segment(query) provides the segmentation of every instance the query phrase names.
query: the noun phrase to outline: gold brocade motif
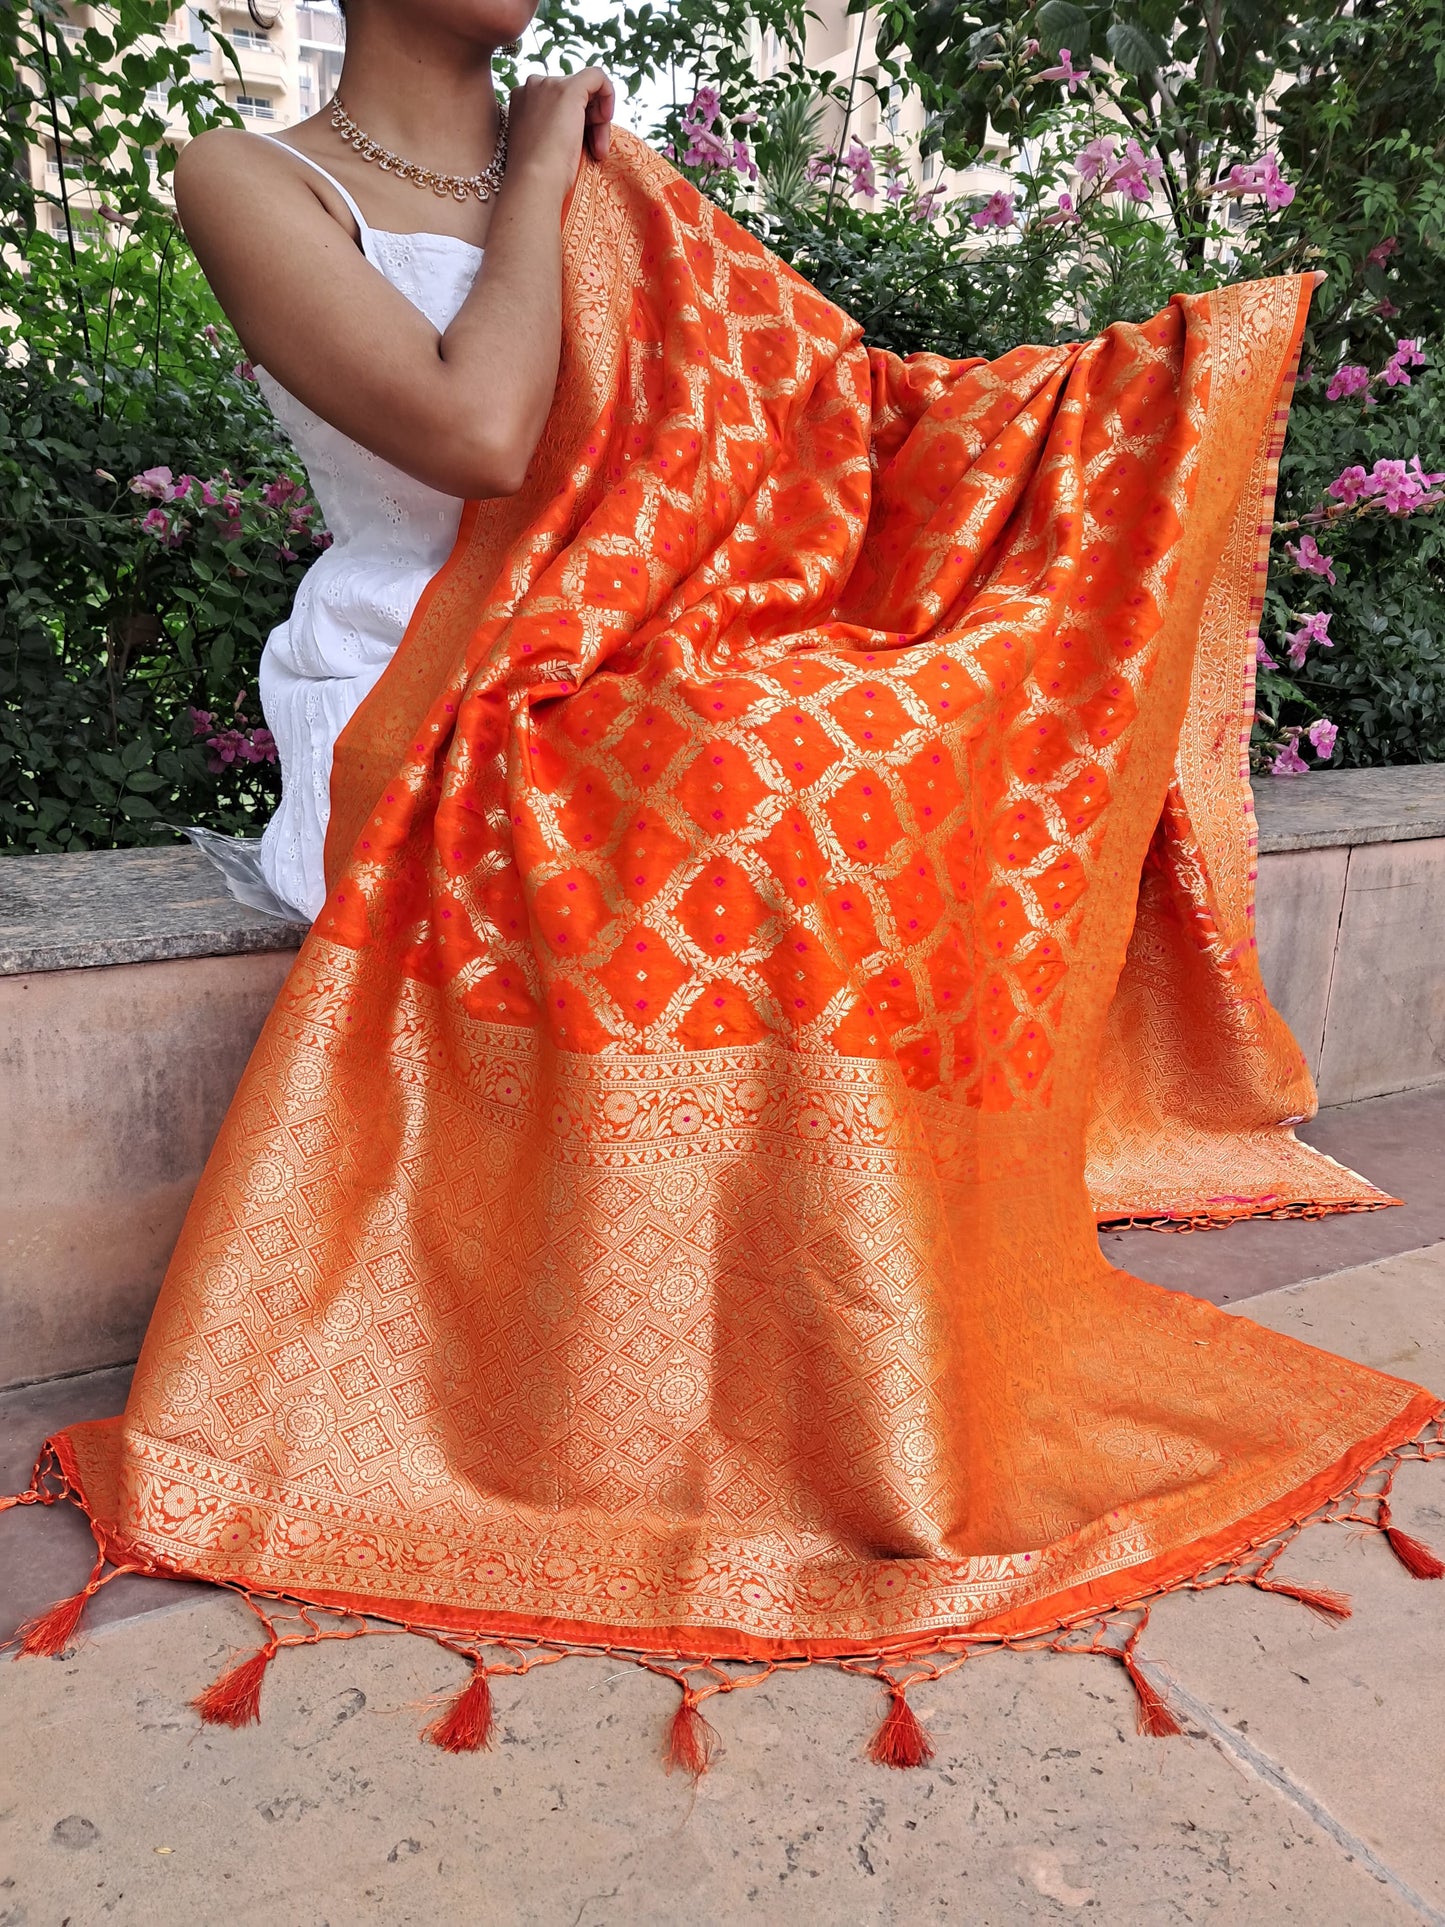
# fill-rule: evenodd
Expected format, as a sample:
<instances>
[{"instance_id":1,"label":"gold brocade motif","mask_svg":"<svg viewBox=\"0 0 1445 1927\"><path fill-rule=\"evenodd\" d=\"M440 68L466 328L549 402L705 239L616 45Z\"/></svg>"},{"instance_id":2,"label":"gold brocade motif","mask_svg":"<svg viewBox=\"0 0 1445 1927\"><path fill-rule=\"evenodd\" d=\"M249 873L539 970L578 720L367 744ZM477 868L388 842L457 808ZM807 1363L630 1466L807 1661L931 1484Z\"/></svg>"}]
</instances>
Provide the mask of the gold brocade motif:
<instances>
[{"instance_id":1,"label":"gold brocade motif","mask_svg":"<svg viewBox=\"0 0 1445 1927\"><path fill-rule=\"evenodd\" d=\"M554 415L521 497L469 508L456 548L337 754L327 903L269 1019L185 1224L123 1419L68 1429L57 1445L109 1551L133 1562L437 1627L708 1655L861 1653L1026 1630L1182 1581L1332 1497L1438 1408L1430 1395L1112 1271L1095 1238L1088 1183L1194 1214L1238 1181L1240 1146L1262 1145L1251 1183L1309 1155L1278 1124L1310 1101L1298 1054L1264 999L1248 938L1247 787L1216 744L1237 745L1259 542L1307 288L1289 279L1180 299L1142 325L989 363L889 355L641 145L619 134L606 169L583 168L564 229L568 347Z\"/></svg>"}]
</instances>

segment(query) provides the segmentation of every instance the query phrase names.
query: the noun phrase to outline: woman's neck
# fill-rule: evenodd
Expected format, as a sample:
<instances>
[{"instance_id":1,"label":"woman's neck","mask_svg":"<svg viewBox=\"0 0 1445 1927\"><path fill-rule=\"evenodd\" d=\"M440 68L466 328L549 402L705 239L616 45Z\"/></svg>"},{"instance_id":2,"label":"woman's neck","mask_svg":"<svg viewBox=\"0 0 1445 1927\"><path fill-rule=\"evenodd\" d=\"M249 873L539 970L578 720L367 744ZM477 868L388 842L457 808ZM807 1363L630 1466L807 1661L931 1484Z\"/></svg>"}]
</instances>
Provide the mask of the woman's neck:
<instances>
[{"instance_id":1,"label":"woman's neck","mask_svg":"<svg viewBox=\"0 0 1445 1927\"><path fill-rule=\"evenodd\" d=\"M447 173L466 175L478 172L493 158L498 134L498 109L491 68L491 47L437 29L423 17L405 16L401 8L360 10L354 27L350 27L338 91L349 115L374 140L411 160Z\"/></svg>"}]
</instances>

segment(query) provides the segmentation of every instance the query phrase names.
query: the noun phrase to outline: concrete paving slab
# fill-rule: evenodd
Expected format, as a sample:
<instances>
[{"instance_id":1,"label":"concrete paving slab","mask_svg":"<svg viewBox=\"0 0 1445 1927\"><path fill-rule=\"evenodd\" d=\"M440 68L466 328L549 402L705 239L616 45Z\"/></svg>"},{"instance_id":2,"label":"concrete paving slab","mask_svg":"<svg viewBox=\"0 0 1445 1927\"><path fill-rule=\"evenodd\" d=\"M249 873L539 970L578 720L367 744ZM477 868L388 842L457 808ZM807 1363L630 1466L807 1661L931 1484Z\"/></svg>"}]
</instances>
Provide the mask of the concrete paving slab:
<instances>
[{"instance_id":1,"label":"concrete paving slab","mask_svg":"<svg viewBox=\"0 0 1445 1927\"><path fill-rule=\"evenodd\" d=\"M0 1560L0 1638L4 1638L25 1619L80 1589L94 1565L95 1545L88 1523L73 1505L25 1508L5 1515ZM38 1449L49 1434L65 1425L115 1414L124 1408L133 1367L125 1367L50 1381L0 1394L0 1493L13 1493L28 1486ZM128 1576L111 1581L93 1600L88 1610L96 1626L168 1606L183 1597L200 1597L210 1590L202 1586ZM6 1926L0 1907L0 1927Z\"/></svg>"},{"instance_id":2,"label":"concrete paving slab","mask_svg":"<svg viewBox=\"0 0 1445 1927\"><path fill-rule=\"evenodd\" d=\"M1111 1262L1155 1283L1224 1304L1445 1240L1445 1084L1325 1109L1297 1135L1404 1201L1403 1206L1363 1213L1340 1214L1317 1220L1250 1220L1222 1229L1179 1234L1140 1230L1101 1233L1101 1246Z\"/></svg>"},{"instance_id":3,"label":"concrete paving slab","mask_svg":"<svg viewBox=\"0 0 1445 1927\"><path fill-rule=\"evenodd\" d=\"M1337 1527L1311 1529L1285 1554L1280 1575L1348 1592L1354 1600L1354 1618L1334 1627L1285 1599L1234 1586L1205 1595L1173 1595L1155 1606L1148 1635L1148 1653L1232 1725L1308 1785L1330 1814L1373 1849L1445 1918L1445 1828L1439 1792L1445 1779L1445 1584L1412 1580L1378 1534ZM1337 1353L1445 1390L1445 1245L1253 1300L1242 1315ZM1393 1501L1396 1523L1445 1554L1445 1462L1402 1467Z\"/></svg>"},{"instance_id":4,"label":"concrete paving slab","mask_svg":"<svg viewBox=\"0 0 1445 1927\"><path fill-rule=\"evenodd\" d=\"M409 1636L368 1638L280 1656L265 1687L262 1725L239 1732L201 1730L184 1701L254 1635L239 1604L214 1598L103 1630L63 1660L0 1666L4 1727L15 1737L0 1814L0 1921L27 1923L336 1927L462 1920L581 1927L774 1920L810 1924L954 1921L980 1927L1091 1918L1124 1927L1221 1922L1226 1927L1368 1927L1418 1918L1389 1886L1371 1878L1300 1812L1210 1744L1138 1738L1131 1687L1111 1661L1040 1655L991 1655L912 1697L938 1748L931 1768L896 1774L861 1757L883 1703L870 1682L814 1667L708 1705L726 1751L698 1787L662 1771L659 1749L676 1697L670 1684L615 1660L569 1660L496 1685L501 1742L485 1754L450 1758L417 1741L427 1695L459 1684L460 1662Z\"/></svg>"}]
</instances>

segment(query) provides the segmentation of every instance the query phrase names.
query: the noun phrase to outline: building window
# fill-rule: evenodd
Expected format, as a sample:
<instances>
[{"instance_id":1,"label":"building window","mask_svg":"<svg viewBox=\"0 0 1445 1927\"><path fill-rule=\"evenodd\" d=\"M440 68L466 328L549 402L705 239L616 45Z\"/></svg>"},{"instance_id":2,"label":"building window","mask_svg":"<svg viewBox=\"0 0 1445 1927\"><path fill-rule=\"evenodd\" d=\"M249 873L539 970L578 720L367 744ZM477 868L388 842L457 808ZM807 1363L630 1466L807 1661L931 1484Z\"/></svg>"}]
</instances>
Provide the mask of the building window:
<instances>
[{"instance_id":1,"label":"building window","mask_svg":"<svg viewBox=\"0 0 1445 1927\"><path fill-rule=\"evenodd\" d=\"M273 102L267 98L238 93L233 103L243 117L259 119L276 119L276 110Z\"/></svg>"},{"instance_id":2,"label":"building window","mask_svg":"<svg viewBox=\"0 0 1445 1927\"><path fill-rule=\"evenodd\" d=\"M268 34L248 29L236 29L228 36L238 50L273 51L275 44Z\"/></svg>"}]
</instances>

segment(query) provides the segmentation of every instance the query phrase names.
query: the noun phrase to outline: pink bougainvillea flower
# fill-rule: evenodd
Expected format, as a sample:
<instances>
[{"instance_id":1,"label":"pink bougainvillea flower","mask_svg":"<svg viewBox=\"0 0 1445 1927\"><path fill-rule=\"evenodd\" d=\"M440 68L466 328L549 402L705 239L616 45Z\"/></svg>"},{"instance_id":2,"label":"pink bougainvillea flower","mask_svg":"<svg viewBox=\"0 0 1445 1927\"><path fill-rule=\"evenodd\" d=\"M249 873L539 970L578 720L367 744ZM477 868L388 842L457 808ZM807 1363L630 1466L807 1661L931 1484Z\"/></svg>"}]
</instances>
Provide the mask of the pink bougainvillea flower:
<instances>
[{"instance_id":1,"label":"pink bougainvillea flower","mask_svg":"<svg viewBox=\"0 0 1445 1927\"><path fill-rule=\"evenodd\" d=\"M1299 731L1292 731L1284 742L1277 747L1269 772L1274 776L1295 775L1309 772L1309 766L1299 754L1297 746Z\"/></svg>"},{"instance_id":2,"label":"pink bougainvillea flower","mask_svg":"<svg viewBox=\"0 0 1445 1927\"><path fill-rule=\"evenodd\" d=\"M1381 372L1381 378L1387 386L1412 385L1408 368L1425 366L1425 359L1417 339L1408 338L1397 340L1395 349Z\"/></svg>"},{"instance_id":3,"label":"pink bougainvillea flower","mask_svg":"<svg viewBox=\"0 0 1445 1927\"><path fill-rule=\"evenodd\" d=\"M170 519L163 510L158 507L150 510L142 519L140 526L146 532L163 538L169 536L171 529Z\"/></svg>"},{"instance_id":4,"label":"pink bougainvillea flower","mask_svg":"<svg viewBox=\"0 0 1445 1927\"><path fill-rule=\"evenodd\" d=\"M1372 311L1382 319L1393 319L1399 312L1398 308L1389 298L1382 298Z\"/></svg>"},{"instance_id":5,"label":"pink bougainvillea flower","mask_svg":"<svg viewBox=\"0 0 1445 1927\"><path fill-rule=\"evenodd\" d=\"M319 528L312 531L312 539L314 546L321 550L332 546L334 538L330 531Z\"/></svg>"},{"instance_id":6,"label":"pink bougainvillea flower","mask_svg":"<svg viewBox=\"0 0 1445 1927\"><path fill-rule=\"evenodd\" d=\"M1277 667L1276 661L1269 653L1262 639L1256 636L1256 667L1272 669Z\"/></svg>"},{"instance_id":7,"label":"pink bougainvillea flower","mask_svg":"<svg viewBox=\"0 0 1445 1927\"><path fill-rule=\"evenodd\" d=\"M1102 176L1113 164L1117 148L1116 137L1105 135L1089 143L1074 157L1073 166L1084 180L1093 180Z\"/></svg>"},{"instance_id":8,"label":"pink bougainvillea flower","mask_svg":"<svg viewBox=\"0 0 1445 1927\"><path fill-rule=\"evenodd\" d=\"M1399 247L1398 237L1390 236L1375 244L1368 252L1365 258L1369 265L1382 266Z\"/></svg>"},{"instance_id":9,"label":"pink bougainvillea flower","mask_svg":"<svg viewBox=\"0 0 1445 1927\"><path fill-rule=\"evenodd\" d=\"M1327 399L1333 401L1351 397L1367 390L1370 384L1369 370L1364 365L1345 363L1337 370L1331 379L1326 390Z\"/></svg>"},{"instance_id":10,"label":"pink bougainvillea flower","mask_svg":"<svg viewBox=\"0 0 1445 1927\"><path fill-rule=\"evenodd\" d=\"M268 507L277 508L285 506L292 498L300 495L304 492L301 485L289 476L283 474L278 476L262 489L262 498Z\"/></svg>"},{"instance_id":11,"label":"pink bougainvillea flower","mask_svg":"<svg viewBox=\"0 0 1445 1927\"><path fill-rule=\"evenodd\" d=\"M200 498L203 505L209 507L213 507L217 505L220 499L214 483L210 481L203 481L200 485Z\"/></svg>"},{"instance_id":12,"label":"pink bougainvillea flower","mask_svg":"<svg viewBox=\"0 0 1445 1927\"><path fill-rule=\"evenodd\" d=\"M1070 97L1088 80L1088 65L1078 70L1073 66L1070 49L1062 46L1059 51L1059 65L1041 71L1034 79L1041 81L1059 80L1064 84Z\"/></svg>"},{"instance_id":13,"label":"pink bougainvillea flower","mask_svg":"<svg viewBox=\"0 0 1445 1927\"><path fill-rule=\"evenodd\" d=\"M1304 572L1322 576L1333 585L1336 579L1333 569L1333 556L1322 554L1313 535L1303 534L1298 544L1286 543L1286 550L1297 568Z\"/></svg>"},{"instance_id":14,"label":"pink bougainvillea flower","mask_svg":"<svg viewBox=\"0 0 1445 1927\"><path fill-rule=\"evenodd\" d=\"M970 217L972 225L981 231L993 228L1003 230L1015 224L1014 195L1008 192L996 191L982 207L974 210Z\"/></svg>"},{"instance_id":15,"label":"pink bougainvillea flower","mask_svg":"<svg viewBox=\"0 0 1445 1927\"><path fill-rule=\"evenodd\" d=\"M156 466L133 476L127 485L130 491L142 496L163 500L169 499L173 481L172 470L167 466Z\"/></svg>"},{"instance_id":16,"label":"pink bougainvillea flower","mask_svg":"<svg viewBox=\"0 0 1445 1927\"><path fill-rule=\"evenodd\" d=\"M1056 209L1041 218L1039 225L1047 227L1062 227L1078 224L1079 216L1072 196L1066 192L1060 192Z\"/></svg>"},{"instance_id":17,"label":"pink bougainvillea flower","mask_svg":"<svg viewBox=\"0 0 1445 1927\"><path fill-rule=\"evenodd\" d=\"M243 359L235 364L232 372L238 378L245 381L256 381L254 364L248 359Z\"/></svg>"},{"instance_id":18,"label":"pink bougainvillea flower","mask_svg":"<svg viewBox=\"0 0 1445 1927\"><path fill-rule=\"evenodd\" d=\"M1338 734L1338 726L1328 718L1320 718L1311 724L1307 732L1308 738L1316 753L1323 759L1328 760L1333 754Z\"/></svg>"},{"instance_id":19,"label":"pink bougainvillea flower","mask_svg":"<svg viewBox=\"0 0 1445 1927\"><path fill-rule=\"evenodd\" d=\"M191 721L193 733L199 737L213 730L215 720L213 712L208 712L192 706L188 706L187 713Z\"/></svg>"},{"instance_id":20,"label":"pink bougainvillea flower","mask_svg":"<svg viewBox=\"0 0 1445 1927\"><path fill-rule=\"evenodd\" d=\"M210 344L213 348L220 349L222 345L222 339L215 325L208 323L201 329L201 337Z\"/></svg>"}]
</instances>

